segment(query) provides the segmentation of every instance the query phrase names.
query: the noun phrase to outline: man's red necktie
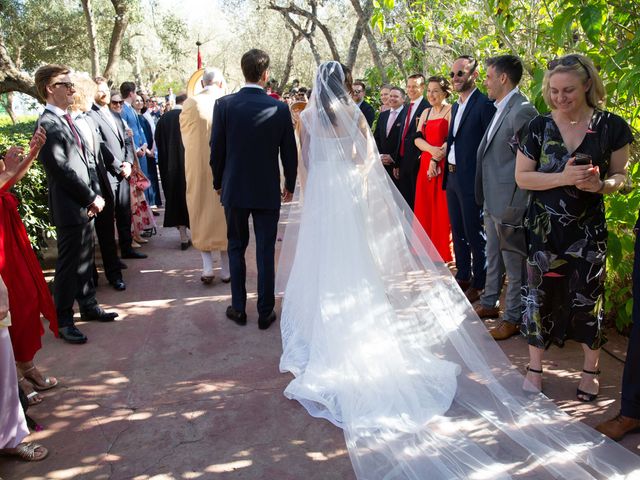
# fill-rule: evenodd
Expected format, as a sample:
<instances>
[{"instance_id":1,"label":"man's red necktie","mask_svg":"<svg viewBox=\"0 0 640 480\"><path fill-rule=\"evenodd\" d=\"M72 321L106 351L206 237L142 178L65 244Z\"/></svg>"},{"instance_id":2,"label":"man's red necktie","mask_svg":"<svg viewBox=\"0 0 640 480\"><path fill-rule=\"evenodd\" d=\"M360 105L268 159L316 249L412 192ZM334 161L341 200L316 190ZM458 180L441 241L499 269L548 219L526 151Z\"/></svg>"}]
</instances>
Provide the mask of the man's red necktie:
<instances>
[{"instance_id":1,"label":"man's red necktie","mask_svg":"<svg viewBox=\"0 0 640 480\"><path fill-rule=\"evenodd\" d=\"M411 120L411 115L413 104L414 103L409 103L406 120L403 130L401 138L401 141L399 153L400 157L404 157L404 142L409 129L409 127Z\"/></svg>"}]
</instances>

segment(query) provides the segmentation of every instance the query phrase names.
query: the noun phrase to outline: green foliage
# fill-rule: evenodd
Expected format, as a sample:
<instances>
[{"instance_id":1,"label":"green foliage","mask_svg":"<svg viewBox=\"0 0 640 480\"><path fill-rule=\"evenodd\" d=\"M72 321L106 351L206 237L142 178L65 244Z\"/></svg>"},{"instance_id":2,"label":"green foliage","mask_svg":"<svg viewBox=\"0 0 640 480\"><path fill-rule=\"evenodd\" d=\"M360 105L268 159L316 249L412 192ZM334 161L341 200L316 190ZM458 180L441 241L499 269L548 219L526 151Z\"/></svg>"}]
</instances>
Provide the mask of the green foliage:
<instances>
[{"instance_id":1,"label":"green foliage","mask_svg":"<svg viewBox=\"0 0 640 480\"><path fill-rule=\"evenodd\" d=\"M46 238L55 238L55 230L50 221L48 208L46 175L41 164L36 160L23 178L13 187L12 191L20 201L18 209L21 218L25 226L34 250L38 252L45 246ZM35 117L27 117L20 120L16 125L12 125L8 116L0 117L0 153L4 153L10 146L21 146L27 149L35 127Z\"/></svg>"},{"instance_id":2,"label":"green foliage","mask_svg":"<svg viewBox=\"0 0 640 480\"><path fill-rule=\"evenodd\" d=\"M408 34L412 53L404 58L405 70L412 70L417 65L426 65L426 74L445 73L452 58L461 53L471 54L480 59L503 53L516 54L522 58L527 72L520 86L541 112L548 110L541 95L543 77L547 62L560 55L576 52L589 56L598 68L607 90L607 109L625 118L637 134L640 129L640 34L640 10L636 9L637 2L608 2L602 0L461 0L454 4L440 0L413 0L398 2L380 0L375 4L374 25L398 40ZM617 327L622 329L630 323L632 301L630 289L634 239L633 229L640 206L640 189L625 195L609 195L605 197L609 235L606 287L606 309L608 318L615 320ZM632 148L629 175L635 187L640 181L640 148ZM450 51L446 58L434 65L432 49L424 48L425 44L440 46ZM375 74L371 73L368 80L375 80Z\"/></svg>"}]
</instances>

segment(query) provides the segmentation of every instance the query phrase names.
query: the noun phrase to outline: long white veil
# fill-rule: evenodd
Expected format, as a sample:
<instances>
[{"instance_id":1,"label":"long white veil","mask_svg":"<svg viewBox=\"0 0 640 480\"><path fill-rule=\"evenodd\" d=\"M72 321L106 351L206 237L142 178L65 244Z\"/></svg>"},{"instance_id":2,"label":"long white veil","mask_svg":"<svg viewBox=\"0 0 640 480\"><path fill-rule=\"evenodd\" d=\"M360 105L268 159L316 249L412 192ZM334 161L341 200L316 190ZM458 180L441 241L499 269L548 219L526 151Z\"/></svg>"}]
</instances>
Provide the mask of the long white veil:
<instances>
[{"instance_id":1,"label":"long white veil","mask_svg":"<svg viewBox=\"0 0 640 480\"><path fill-rule=\"evenodd\" d=\"M285 292L281 322L283 347L280 369L295 374L284 395L299 401L314 416L326 418L343 429L355 473L359 479L482 479L511 478L604 479L640 477L640 458L567 415L541 394L532 397L522 392L523 379L486 330L385 171L367 123L345 89L343 68L336 61L320 65L308 107L301 113L301 153L308 172L304 193L289 209L276 284Z\"/></svg>"}]
</instances>

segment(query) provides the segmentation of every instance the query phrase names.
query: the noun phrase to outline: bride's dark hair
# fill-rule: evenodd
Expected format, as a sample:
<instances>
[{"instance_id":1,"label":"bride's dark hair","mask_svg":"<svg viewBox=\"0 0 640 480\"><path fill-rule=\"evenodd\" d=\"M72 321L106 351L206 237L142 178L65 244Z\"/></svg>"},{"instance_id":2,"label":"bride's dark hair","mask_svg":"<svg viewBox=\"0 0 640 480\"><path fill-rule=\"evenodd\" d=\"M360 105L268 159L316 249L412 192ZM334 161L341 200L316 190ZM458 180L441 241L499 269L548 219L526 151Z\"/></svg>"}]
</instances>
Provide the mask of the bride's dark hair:
<instances>
[{"instance_id":1,"label":"bride's dark hair","mask_svg":"<svg viewBox=\"0 0 640 480\"><path fill-rule=\"evenodd\" d=\"M336 100L343 104L348 104L351 99L350 95L353 81L351 70L343 64L336 62L329 62L320 66L314 90L318 91L319 108L325 111L332 125L336 125L336 116L334 111L337 107ZM341 67L336 69L328 64L333 63Z\"/></svg>"}]
</instances>

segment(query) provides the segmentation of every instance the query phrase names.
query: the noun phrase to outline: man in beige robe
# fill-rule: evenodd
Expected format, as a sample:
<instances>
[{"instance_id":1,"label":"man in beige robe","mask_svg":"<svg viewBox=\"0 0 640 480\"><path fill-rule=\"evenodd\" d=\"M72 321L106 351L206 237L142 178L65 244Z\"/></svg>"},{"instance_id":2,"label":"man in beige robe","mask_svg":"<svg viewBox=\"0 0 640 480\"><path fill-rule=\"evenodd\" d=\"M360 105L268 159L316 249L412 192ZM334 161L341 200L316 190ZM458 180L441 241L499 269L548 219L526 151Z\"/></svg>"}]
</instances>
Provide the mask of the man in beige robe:
<instances>
[{"instance_id":1,"label":"man in beige robe","mask_svg":"<svg viewBox=\"0 0 640 480\"><path fill-rule=\"evenodd\" d=\"M227 243L226 222L223 208L219 197L214 190L212 173L210 165L210 141L214 106L216 99L224 95L224 81L221 71L217 69L206 69L201 80L204 90L185 101L180 118L181 135L185 153L186 196L193 244L202 254L203 267L201 281L206 284L210 284L214 277L213 268L214 258L220 255L221 271L221 280L226 283L230 281L229 266L227 251Z\"/></svg>"}]
</instances>

